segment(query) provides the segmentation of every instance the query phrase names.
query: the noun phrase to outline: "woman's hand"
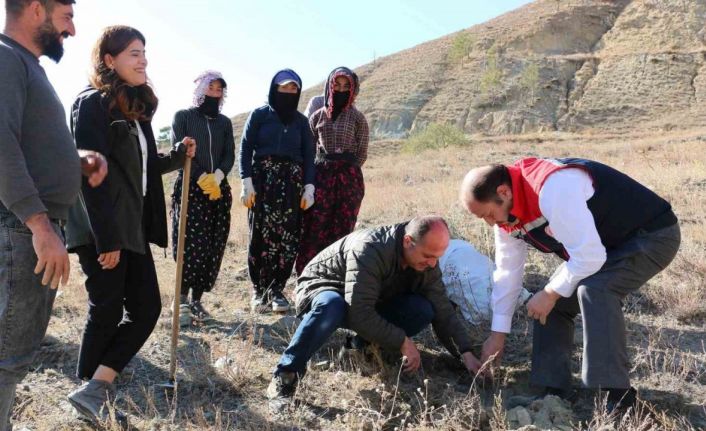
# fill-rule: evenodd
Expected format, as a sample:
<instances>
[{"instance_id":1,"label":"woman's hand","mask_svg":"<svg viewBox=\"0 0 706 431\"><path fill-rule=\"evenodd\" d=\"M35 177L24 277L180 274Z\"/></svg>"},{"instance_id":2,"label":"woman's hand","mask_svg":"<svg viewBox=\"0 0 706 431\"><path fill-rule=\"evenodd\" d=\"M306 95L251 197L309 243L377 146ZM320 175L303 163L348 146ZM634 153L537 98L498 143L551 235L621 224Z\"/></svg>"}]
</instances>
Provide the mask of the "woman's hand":
<instances>
[{"instance_id":1,"label":"woman's hand","mask_svg":"<svg viewBox=\"0 0 706 431\"><path fill-rule=\"evenodd\" d=\"M312 184L306 184L300 201L300 208L304 210L308 210L315 202L315 186Z\"/></svg>"},{"instance_id":2,"label":"woman's hand","mask_svg":"<svg viewBox=\"0 0 706 431\"><path fill-rule=\"evenodd\" d=\"M193 138L189 137L185 137L182 141L186 148L186 156L192 159L195 155L196 149L196 142Z\"/></svg>"},{"instance_id":3,"label":"woman's hand","mask_svg":"<svg viewBox=\"0 0 706 431\"><path fill-rule=\"evenodd\" d=\"M242 204L248 208L252 208L255 203L256 193L252 181L253 180L250 177L242 179L242 186L241 193L240 197Z\"/></svg>"},{"instance_id":4,"label":"woman's hand","mask_svg":"<svg viewBox=\"0 0 706 431\"><path fill-rule=\"evenodd\" d=\"M110 270L116 267L120 260L120 250L109 252L100 254L97 260L101 265L103 270Z\"/></svg>"}]
</instances>

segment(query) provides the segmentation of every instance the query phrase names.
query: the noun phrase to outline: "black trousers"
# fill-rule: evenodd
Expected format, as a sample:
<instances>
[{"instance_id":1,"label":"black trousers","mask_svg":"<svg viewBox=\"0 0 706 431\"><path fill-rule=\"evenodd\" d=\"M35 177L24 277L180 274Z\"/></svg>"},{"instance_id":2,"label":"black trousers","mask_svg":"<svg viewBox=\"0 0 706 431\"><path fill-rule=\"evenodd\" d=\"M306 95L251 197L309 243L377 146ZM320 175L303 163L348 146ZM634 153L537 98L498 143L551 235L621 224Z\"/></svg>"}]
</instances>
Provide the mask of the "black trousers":
<instances>
[{"instance_id":1,"label":"black trousers","mask_svg":"<svg viewBox=\"0 0 706 431\"><path fill-rule=\"evenodd\" d=\"M77 251L83 272L88 276L85 285L88 293L89 303L88 317L84 331L79 354L77 376L82 379L90 379L100 364L120 372L137 353L143 345L155 327L161 311L161 302L157 277L150 247L147 245L145 254L122 250L119 264L111 270L103 270L97 260L98 256L93 245L79 247Z\"/></svg>"}]
</instances>

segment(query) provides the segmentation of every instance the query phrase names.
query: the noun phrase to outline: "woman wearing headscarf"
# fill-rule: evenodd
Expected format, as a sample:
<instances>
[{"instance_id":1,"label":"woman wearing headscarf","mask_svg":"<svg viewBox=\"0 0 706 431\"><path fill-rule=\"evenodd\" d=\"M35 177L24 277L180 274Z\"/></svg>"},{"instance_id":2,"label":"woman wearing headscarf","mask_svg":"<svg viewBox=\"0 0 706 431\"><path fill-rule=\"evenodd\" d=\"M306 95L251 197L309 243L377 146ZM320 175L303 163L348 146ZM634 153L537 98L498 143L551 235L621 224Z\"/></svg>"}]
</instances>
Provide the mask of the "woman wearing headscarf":
<instances>
[{"instance_id":1,"label":"woman wearing headscarf","mask_svg":"<svg viewBox=\"0 0 706 431\"><path fill-rule=\"evenodd\" d=\"M271 302L273 311L280 312L289 310L289 303L283 293L284 286L291 273L298 250L301 233L301 216L314 202L314 148L307 118L297 111L302 85L301 78L289 68L278 72L271 81L267 104L253 111L245 124L240 149L240 174L242 181L241 201L248 209L248 220L250 232L250 241L248 251L248 268L254 291L251 306L260 312Z\"/></svg>"},{"instance_id":2,"label":"woman wearing headscarf","mask_svg":"<svg viewBox=\"0 0 706 431\"><path fill-rule=\"evenodd\" d=\"M365 116L353 106L358 90L357 76L348 68L340 67L333 70L327 80L324 97L324 106L312 114L309 121L316 147L316 204L304 214L302 239L296 263L297 275L301 273L308 262L318 253L332 243L353 231L364 195L364 182L361 167L366 162L369 136L369 128Z\"/></svg>"},{"instance_id":3,"label":"woman wearing headscarf","mask_svg":"<svg viewBox=\"0 0 706 431\"><path fill-rule=\"evenodd\" d=\"M180 319L182 325L188 325L193 318L200 321L209 318L209 314L202 305L201 299L204 292L211 292L219 272L230 229L230 213L232 202L231 188L226 178L235 163L235 147L231 120L220 112L226 96L227 84L221 74L215 71L205 71L196 78L192 106L175 114L172 124L172 143L179 142L186 136L194 137L198 145L195 157L192 161L184 255L183 277L180 301ZM183 171L179 171L172 196L172 238L173 254L176 259L183 178ZM191 290L191 300L187 297Z\"/></svg>"},{"instance_id":4,"label":"woman wearing headscarf","mask_svg":"<svg viewBox=\"0 0 706 431\"><path fill-rule=\"evenodd\" d=\"M147 80L144 36L136 29L124 26L113 26L105 29L93 49L90 86L80 93L72 107L71 129L78 148L99 151L108 160L108 173L102 184L92 189L84 179L79 203L72 210L66 227L67 247L78 254L80 265L87 278L85 284L88 295L88 316L79 351L77 376L87 382L69 395L69 401L80 414L96 424L104 422L109 418L109 407L113 401L113 381L140 349L153 330L161 311L161 305L158 281L149 243L167 247L167 223L162 174L182 168L186 157L194 157L194 140L186 136L168 155L158 153L150 122L159 102ZM125 417L117 411L118 421L124 422Z\"/></svg>"},{"instance_id":5,"label":"woman wearing headscarf","mask_svg":"<svg viewBox=\"0 0 706 431\"><path fill-rule=\"evenodd\" d=\"M313 114L320 109L325 106L325 89L328 83L324 83L324 93L317 95L313 96L309 101L303 113L306 117L310 119ZM353 96L357 97L359 90L359 79L356 73L351 71L353 78L355 91Z\"/></svg>"}]
</instances>

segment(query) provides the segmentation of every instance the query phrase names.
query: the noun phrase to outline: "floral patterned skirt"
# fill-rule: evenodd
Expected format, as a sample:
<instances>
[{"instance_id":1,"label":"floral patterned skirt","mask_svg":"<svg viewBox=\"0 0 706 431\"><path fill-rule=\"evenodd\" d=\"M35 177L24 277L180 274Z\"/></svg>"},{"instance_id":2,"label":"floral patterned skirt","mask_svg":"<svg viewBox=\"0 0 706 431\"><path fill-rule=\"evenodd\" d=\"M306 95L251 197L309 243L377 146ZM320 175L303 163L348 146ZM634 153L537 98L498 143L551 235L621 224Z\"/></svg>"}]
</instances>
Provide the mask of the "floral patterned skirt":
<instances>
[{"instance_id":1,"label":"floral patterned skirt","mask_svg":"<svg viewBox=\"0 0 706 431\"><path fill-rule=\"evenodd\" d=\"M211 291L219 272L230 230L232 198L231 188L226 179L222 180L221 187L222 198L211 202L197 184L193 177L189 189L189 200L187 212L187 219L184 254L182 294L188 294L189 290L200 293ZM176 260L183 177L181 171L174 185L171 210L172 222L172 250L174 259Z\"/></svg>"},{"instance_id":2,"label":"floral patterned skirt","mask_svg":"<svg viewBox=\"0 0 706 431\"><path fill-rule=\"evenodd\" d=\"M326 247L354 230L365 191L363 176L360 166L341 160L328 160L316 165L316 184L315 203L309 210L304 212L303 220L303 232L299 252L296 263L296 270L298 274L302 272L307 263Z\"/></svg>"},{"instance_id":3,"label":"floral patterned skirt","mask_svg":"<svg viewBox=\"0 0 706 431\"><path fill-rule=\"evenodd\" d=\"M284 158L268 156L256 160L253 166L253 184L257 193L255 205L248 212L250 239L248 251L248 270L255 291L262 295L281 292L292 271L299 247L301 232L301 215L300 202L303 189L302 179L303 169L299 163Z\"/></svg>"}]
</instances>

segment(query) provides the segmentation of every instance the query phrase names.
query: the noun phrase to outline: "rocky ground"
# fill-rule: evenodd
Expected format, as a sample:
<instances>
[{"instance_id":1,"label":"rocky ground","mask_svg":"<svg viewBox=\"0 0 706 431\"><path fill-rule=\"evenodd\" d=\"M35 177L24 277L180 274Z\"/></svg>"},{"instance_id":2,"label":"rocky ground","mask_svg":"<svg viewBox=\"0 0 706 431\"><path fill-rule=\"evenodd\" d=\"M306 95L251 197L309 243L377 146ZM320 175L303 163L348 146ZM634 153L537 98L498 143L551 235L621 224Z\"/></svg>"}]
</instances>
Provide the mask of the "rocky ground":
<instances>
[{"instance_id":1,"label":"rocky ground","mask_svg":"<svg viewBox=\"0 0 706 431\"><path fill-rule=\"evenodd\" d=\"M639 412L613 425L594 406L601 403L594 392L581 390L574 406L552 397L515 406L536 392L528 384L531 326L523 310L519 310L502 367L492 382L476 380L442 349L429 330L416 338L422 349L423 372L410 376L399 373L399 360L393 355L383 355L383 361L337 356L343 337L337 333L314 359L291 411L284 418L270 415L264 393L272 369L297 324L293 315L253 314L248 310L249 286L244 266L247 237L244 208L234 204L232 230L221 274L215 290L204 298L215 319L206 325L194 325L181 332L179 343L178 391L169 394L157 386L168 379L170 323L169 308L174 284L174 263L162 250L154 249L162 291L163 315L153 335L116 383L121 397L116 406L129 412L135 430L181 430L404 429L563 430L574 429L677 430L706 428L706 341L704 296L706 292L706 229L702 211L706 204L706 128L685 132L620 135L576 135L552 133L500 138L473 136L467 145L417 154L399 154L399 143L372 144L370 161L365 165L366 196L359 220L361 227L396 222L426 211L446 215L455 235L471 240L483 253L492 255L492 232L483 224L466 216L456 204L457 187L466 169L489 161L502 162L526 155L590 157L610 164L636 177L672 202L682 223L684 243L675 262L625 303L634 383L643 401ZM86 301L76 260L72 260L74 271L69 285L58 298L47 337L30 373L18 389L15 411L16 429L43 430L84 430L91 429L76 417L64 397L80 382L74 376ZM530 289L540 288L558 262L552 258L531 253L525 283ZM487 328L470 326L478 351ZM581 343L580 327L575 335L578 347ZM575 354L578 372L580 347Z\"/></svg>"}]
</instances>

